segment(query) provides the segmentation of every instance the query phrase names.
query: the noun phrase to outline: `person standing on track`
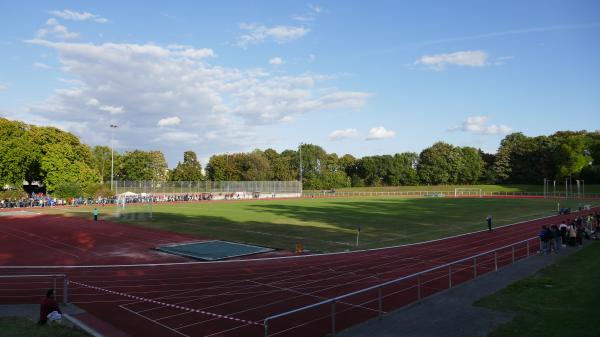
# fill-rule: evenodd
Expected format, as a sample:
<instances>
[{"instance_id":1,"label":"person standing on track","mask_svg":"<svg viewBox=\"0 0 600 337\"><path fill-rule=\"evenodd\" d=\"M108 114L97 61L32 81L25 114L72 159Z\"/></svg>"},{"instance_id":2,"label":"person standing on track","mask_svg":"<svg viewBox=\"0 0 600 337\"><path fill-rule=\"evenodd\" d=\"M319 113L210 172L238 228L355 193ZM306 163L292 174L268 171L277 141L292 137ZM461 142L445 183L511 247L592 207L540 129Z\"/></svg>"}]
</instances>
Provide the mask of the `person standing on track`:
<instances>
[{"instance_id":1,"label":"person standing on track","mask_svg":"<svg viewBox=\"0 0 600 337\"><path fill-rule=\"evenodd\" d=\"M493 231L492 230L492 216L490 215L489 214L486 218L486 220L488 227L489 232Z\"/></svg>"},{"instance_id":2,"label":"person standing on track","mask_svg":"<svg viewBox=\"0 0 600 337\"><path fill-rule=\"evenodd\" d=\"M98 219L99 212L97 208L94 208L93 211L93 215L94 221L97 221Z\"/></svg>"}]
</instances>

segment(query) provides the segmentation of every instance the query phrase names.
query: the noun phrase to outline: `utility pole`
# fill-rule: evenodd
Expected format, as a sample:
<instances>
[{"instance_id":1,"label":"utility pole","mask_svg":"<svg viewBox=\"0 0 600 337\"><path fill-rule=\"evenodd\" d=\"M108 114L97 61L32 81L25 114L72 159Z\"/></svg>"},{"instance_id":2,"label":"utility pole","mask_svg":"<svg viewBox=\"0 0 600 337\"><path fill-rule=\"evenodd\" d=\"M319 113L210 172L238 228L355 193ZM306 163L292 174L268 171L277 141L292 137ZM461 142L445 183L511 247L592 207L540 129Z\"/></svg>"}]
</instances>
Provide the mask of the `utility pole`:
<instances>
[{"instance_id":1,"label":"utility pole","mask_svg":"<svg viewBox=\"0 0 600 337\"><path fill-rule=\"evenodd\" d=\"M113 190L114 178L114 131L118 126L115 124L110 124L111 132L111 183L110 188L111 192Z\"/></svg>"},{"instance_id":2,"label":"utility pole","mask_svg":"<svg viewBox=\"0 0 600 337\"><path fill-rule=\"evenodd\" d=\"M302 147L303 143L301 141L299 149L299 155L300 161L299 165L300 175L300 181L302 187L303 177L303 171L302 154Z\"/></svg>"}]
</instances>

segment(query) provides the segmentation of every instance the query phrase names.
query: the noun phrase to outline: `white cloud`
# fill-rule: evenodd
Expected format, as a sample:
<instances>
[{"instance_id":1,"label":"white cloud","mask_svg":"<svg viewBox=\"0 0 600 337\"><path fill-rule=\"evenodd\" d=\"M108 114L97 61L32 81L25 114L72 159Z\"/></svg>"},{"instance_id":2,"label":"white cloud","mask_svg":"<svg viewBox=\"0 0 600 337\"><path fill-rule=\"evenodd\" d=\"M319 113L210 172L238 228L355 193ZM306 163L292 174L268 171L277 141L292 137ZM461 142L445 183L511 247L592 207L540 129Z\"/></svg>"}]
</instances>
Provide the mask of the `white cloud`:
<instances>
[{"instance_id":1,"label":"white cloud","mask_svg":"<svg viewBox=\"0 0 600 337\"><path fill-rule=\"evenodd\" d=\"M240 28L248 32L238 37L236 45L244 48L250 45L258 44L267 41L273 41L280 44L290 42L304 36L310 32L310 29L302 26L284 26L282 25L270 27L262 25L241 23Z\"/></svg>"},{"instance_id":2,"label":"white cloud","mask_svg":"<svg viewBox=\"0 0 600 337\"><path fill-rule=\"evenodd\" d=\"M377 140L394 137L396 134L395 132L390 130L386 130L385 127L381 126L379 127L375 127L370 129L368 136L367 135L366 140Z\"/></svg>"},{"instance_id":3,"label":"white cloud","mask_svg":"<svg viewBox=\"0 0 600 337\"><path fill-rule=\"evenodd\" d=\"M88 12L78 12L67 9L61 11L55 10L51 11L50 14L56 17L59 17L65 20L80 21L85 21L90 20L99 23L107 23L108 19L102 17Z\"/></svg>"},{"instance_id":4,"label":"white cloud","mask_svg":"<svg viewBox=\"0 0 600 337\"><path fill-rule=\"evenodd\" d=\"M74 39L79 37L79 33L70 32L66 26L62 25L54 18L48 19L44 28L39 29L36 36L39 39L50 37L61 40L67 40Z\"/></svg>"},{"instance_id":5,"label":"white cloud","mask_svg":"<svg viewBox=\"0 0 600 337\"><path fill-rule=\"evenodd\" d=\"M124 106L116 106L104 105L99 107L99 110L103 111L108 112L112 115L115 115L124 113L125 111L123 107Z\"/></svg>"},{"instance_id":6,"label":"white cloud","mask_svg":"<svg viewBox=\"0 0 600 337\"><path fill-rule=\"evenodd\" d=\"M109 124L119 124L118 138L126 149L138 146L159 147L167 153L181 153L183 144L170 142L175 139L185 139L211 151L238 149L249 144L259 144L265 136L257 131L258 126L277 124L307 113L337 109L356 109L364 106L371 94L365 92L340 90L326 83L332 77L311 73L290 75L270 72L264 69L245 69L207 64L205 58L184 58L179 52L193 47L171 48L150 44L57 42L34 38L30 43L56 50L63 77L79 79L70 88L57 90L46 101L29 104L24 112L33 119L69 126L81 136L83 141L93 145L110 140ZM185 115L185 122L180 122L175 133L167 128L161 128L157 123L161 118ZM159 145L153 145L152 141L165 140ZM140 139L148 140L140 144Z\"/></svg>"},{"instance_id":7,"label":"white cloud","mask_svg":"<svg viewBox=\"0 0 600 337\"><path fill-rule=\"evenodd\" d=\"M318 14L324 11L325 10L321 7L316 5L309 4L308 6L311 11L317 14Z\"/></svg>"},{"instance_id":8,"label":"white cloud","mask_svg":"<svg viewBox=\"0 0 600 337\"><path fill-rule=\"evenodd\" d=\"M174 51L174 55L179 55L183 57L194 59L210 58L215 57L215 54L213 50L208 48L197 49L191 48L185 48L185 49L175 52Z\"/></svg>"},{"instance_id":9,"label":"white cloud","mask_svg":"<svg viewBox=\"0 0 600 337\"><path fill-rule=\"evenodd\" d=\"M281 57L273 57L268 60L269 64L277 66L282 65L285 63Z\"/></svg>"},{"instance_id":10,"label":"white cloud","mask_svg":"<svg viewBox=\"0 0 600 337\"><path fill-rule=\"evenodd\" d=\"M33 65L35 67L43 69L51 69L52 67L44 63L40 62L34 62Z\"/></svg>"},{"instance_id":11,"label":"white cloud","mask_svg":"<svg viewBox=\"0 0 600 337\"><path fill-rule=\"evenodd\" d=\"M308 11L301 15L295 14L291 16L292 20L294 20L302 22L310 22L316 20L317 15L318 15L325 11L322 7L310 4L306 7L308 7Z\"/></svg>"},{"instance_id":12,"label":"white cloud","mask_svg":"<svg viewBox=\"0 0 600 337\"><path fill-rule=\"evenodd\" d=\"M452 53L444 54L428 55L422 56L419 60L415 61L415 64L421 64L438 71L445 69L446 65L451 65L475 67L482 67L487 65L488 54L480 50L475 51L461 51Z\"/></svg>"},{"instance_id":13,"label":"white cloud","mask_svg":"<svg viewBox=\"0 0 600 337\"><path fill-rule=\"evenodd\" d=\"M513 56L501 56L495 59L497 60L494 61L494 65L503 65L507 63L507 61L508 61L514 58Z\"/></svg>"},{"instance_id":14,"label":"white cloud","mask_svg":"<svg viewBox=\"0 0 600 337\"><path fill-rule=\"evenodd\" d=\"M315 61L316 59L316 55L314 54L309 54L308 57L308 61L311 63Z\"/></svg>"},{"instance_id":15,"label":"white cloud","mask_svg":"<svg viewBox=\"0 0 600 337\"><path fill-rule=\"evenodd\" d=\"M179 125L181 121L181 120L179 117L175 116L174 117L170 117L164 118L159 120L157 124L159 127L168 126Z\"/></svg>"},{"instance_id":16,"label":"white cloud","mask_svg":"<svg viewBox=\"0 0 600 337\"><path fill-rule=\"evenodd\" d=\"M344 129L332 131L328 136L330 140L338 140L350 138L358 136L358 132L357 129L353 128L348 128L350 129Z\"/></svg>"},{"instance_id":17,"label":"white cloud","mask_svg":"<svg viewBox=\"0 0 600 337\"><path fill-rule=\"evenodd\" d=\"M89 98L85 104L89 106L96 106L100 105L100 103L97 99L93 98Z\"/></svg>"},{"instance_id":18,"label":"white cloud","mask_svg":"<svg viewBox=\"0 0 600 337\"><path fill-rule=\"evenodd\" d=\"M8 85L4 83L0 82L0 91L3 91L8 89Z\"/></svg>"},{"instance_id":19,"label":"white cloud","mask_svg":"<svg viewBox=\"0 0 600 337\"><path fill-rule=\"evenodd\" d=\"M472 116L464 120L461 125L450 128L449 131L460 131L480 134L497 135L508 134L513 130L508 126L503 124L499 125L494 124L490 125L486 125L486 121L488 120L488 116Z\"/></svg>"}]
</instances>

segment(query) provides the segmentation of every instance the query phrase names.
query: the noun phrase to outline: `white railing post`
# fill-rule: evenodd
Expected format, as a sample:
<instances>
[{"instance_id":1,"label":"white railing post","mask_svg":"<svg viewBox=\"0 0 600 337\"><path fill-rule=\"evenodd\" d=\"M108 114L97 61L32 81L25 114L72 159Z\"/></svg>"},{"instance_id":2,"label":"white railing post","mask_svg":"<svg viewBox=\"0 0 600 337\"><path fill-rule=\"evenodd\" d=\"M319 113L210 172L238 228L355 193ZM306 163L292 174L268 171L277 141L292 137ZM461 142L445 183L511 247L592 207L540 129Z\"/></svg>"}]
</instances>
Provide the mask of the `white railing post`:
<instances>
[{"instance_id":1,"label":"white railing post","mask_svg":"<svg viewBox=\"0 0 600 337\"><path fill-rule=\"evenodd\" d=\"M495 251L494 254L494 261L495 271L498 271L498 264L497 255L497 251Z\"/></svg>"},{"instance_id":2,"label":"white railing post","mask_svg":"<svg viewBox=\"0 0 600 337\"><path fill-rule=\"evenodd\" d=\"M383 304L382 287L379 287L378 290L378 308L379 312L378 319L381 320L383 315L383 311L382 308Z\"/></svg>"},{"instance_id":3,"label":"white railing post","mask_svg":"<svg viewBox=\"0 0 600 337\"><path fill-rule=\"evenodd\" d=\"M420 302L421 299L421 284L420 275L421 274L417 275L417 297Z\"/></svg>"},{"instance_id":4,"label":"white railing post","mask_svg":"<svg viewBox=\"0 0 600 337\"><path fill-rule=\"evenodd\" d=\"M331 322L331 328L332 336L335 336L336 330L335 313L335 301L332 301L331 304L332 304L331 307L332 312L331 313L332 317Z\"/></svg>"},{"instance_id":5,"label":"white railing post","mask_svg":"<svg viewBox=\"0 0 600 337\"><path fill-rule=\"evenodd\" d=\"M512 249L512 262L514 265L515 259L515 247L513 244Z\"/></svg>"},{"instance_id":6,"label":"white railing post","mask_svg":"<svg viewBox=\"0 0 600 337\"><path fill-rule=\"evenodd\" d=\"M68 289L69 281L67 275L64 275L63 288L63 302L64 304L68 304L68 299L69 293Z\"/></svg>"}]
</instances>

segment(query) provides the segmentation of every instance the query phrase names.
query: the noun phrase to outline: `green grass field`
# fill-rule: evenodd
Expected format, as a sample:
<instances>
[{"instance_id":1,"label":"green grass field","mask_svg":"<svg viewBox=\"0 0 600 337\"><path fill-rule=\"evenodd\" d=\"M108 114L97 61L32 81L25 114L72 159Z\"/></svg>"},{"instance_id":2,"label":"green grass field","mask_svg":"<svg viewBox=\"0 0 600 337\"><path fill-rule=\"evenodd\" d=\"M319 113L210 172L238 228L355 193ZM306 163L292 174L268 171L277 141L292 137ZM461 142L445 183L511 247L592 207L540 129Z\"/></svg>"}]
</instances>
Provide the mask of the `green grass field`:
<instances>
[{"instance_id":1,"label":"green grass field","mask_svg":"<svg viewBox=\"0 0 600 337\"><path fill-rule=\"evenodd\" d=\"M516 314L512 321L499 327L488 336L490 337L563 337L567 336L588 337L595 337L600 336L600 325L597 317L600 300L600 293L597 288L600 283L600 243L596 242L529 277L515 283L495 294L478 301L476 305L496 310L506 311Z\"/></svg>"},{"instance_id":2,"label":"green grass field","mask_svg":"<svg viewBox=\"0 0 600 337\"><path fill-rule=\"evenodd\" d=\"M81 331L75 330L65 326L57 325L50 326L48 325L39 326L32 319L21 317L0 317L0 336L23 337L89 337L89 335Z\"/></svg>"},{"instance_id":3,"label":"green grass field","mask_svg":"<svg viewBox=\"0 0 600 337\"><path fill-rule=\"evenodd\" d=\"M184 203L163 205L153 204L153 221L125 221L138 226L144 226L269 247L290 250L298 243L303 243L306 249L316 252L330 252L356 249L355 244L358 224L362 227L359 248L375 248L435 239L486 228L484 220L488 214L493 214L495 226L554 214L557 206L555 201L542 199L479 199L368 197L364 198L329 198L190 203ZM91 218L91 208L80 207L66 210L71 214ZM114 214L114 208L105 208L100 218L111 218ZM127 208L127 212L149 212L148 207L143 208L132 206ZM580 201L570 201L566 206L576 207Z\"/></svg>"},{"instance_id":4,"label":"green grass field","mask_svg":"<svg viewBox=\"0 0 600 337\"><path fill-rule=\"evenodd\" d=\"M336 188L335 190L341 192L397 192L420 191L430 191L451 192L453 193L455 188L479 188L486 192L505 192L509 193L520 192L528 192L543 193L543 185L540 181L540 184L534 185L517 185L519 184L511 185L440 185L404 186L367 187ZM585 186L585 193L600 193L600 185L594 185L590 184ZM563 183L557 182L556 191L558 193L564 193L565 191L564 181L561 182ZM576 186L573 182L573 193L576 193ZM309 190L308 192L315 192ZM553 190L551 186L551 191Z\"/></svg>"}]
</instances>

